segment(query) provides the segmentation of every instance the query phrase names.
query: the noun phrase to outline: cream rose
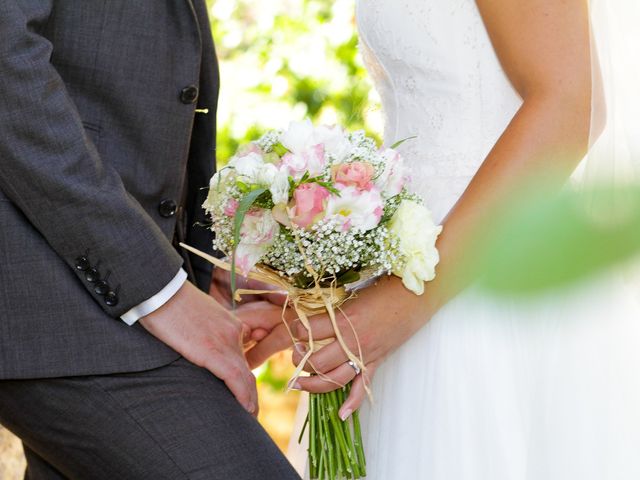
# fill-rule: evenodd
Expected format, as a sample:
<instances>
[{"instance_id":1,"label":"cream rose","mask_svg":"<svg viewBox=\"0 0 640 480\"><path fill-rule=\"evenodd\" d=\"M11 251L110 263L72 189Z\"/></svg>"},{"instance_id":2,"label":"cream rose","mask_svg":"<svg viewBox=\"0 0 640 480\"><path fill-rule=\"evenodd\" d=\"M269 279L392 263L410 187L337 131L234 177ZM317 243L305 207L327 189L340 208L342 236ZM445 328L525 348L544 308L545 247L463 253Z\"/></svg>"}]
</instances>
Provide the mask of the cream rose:
<instances>
[{"instance_id":1,"label":"cream rose","mask_svg":"<svg viewBox=\"0 0 640 480\"><path fill-rule=\"evenodd\" d=\"M414 201L403 200L389 224L390 233L399 239L399 250L404 260L393 268L393 273L402 279L406 288L418 295L422 295L424 291L424 282L433 280L435 276L435 268L439 261L439 254L435 245L438 237L442 230L441 226L435 225L430 212L426 207Z\"/></svg>"}]
</instances>

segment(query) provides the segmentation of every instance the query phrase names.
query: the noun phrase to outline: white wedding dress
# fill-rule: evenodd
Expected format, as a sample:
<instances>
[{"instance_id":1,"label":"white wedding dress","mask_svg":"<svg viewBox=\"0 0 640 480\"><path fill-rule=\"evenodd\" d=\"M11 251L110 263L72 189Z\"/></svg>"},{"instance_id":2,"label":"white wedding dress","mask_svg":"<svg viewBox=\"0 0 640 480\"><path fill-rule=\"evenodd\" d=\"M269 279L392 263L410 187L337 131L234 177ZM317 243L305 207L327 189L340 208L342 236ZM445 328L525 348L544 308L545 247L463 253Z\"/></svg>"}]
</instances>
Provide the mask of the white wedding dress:
<instances>
[{"instance_id":1,"label":"white wedding dress","mask_svg":"<svg viewBox=\"0 0 640 480\"><path fill-rule=\"evenodd\" d=\"M472 288L455 298L382 365L373 382L374 403L362 407L369 480L640 480L640 307L621 274L616 273L533 302L494 298ZM412 171L412 188L422 194L438 221L445 217L463 191L522 103L501 68L474 0L358 0L357 18L363 56L382 99L386 125L386 144L416 135L400 148Z\"/></svg>"}]
</instances>

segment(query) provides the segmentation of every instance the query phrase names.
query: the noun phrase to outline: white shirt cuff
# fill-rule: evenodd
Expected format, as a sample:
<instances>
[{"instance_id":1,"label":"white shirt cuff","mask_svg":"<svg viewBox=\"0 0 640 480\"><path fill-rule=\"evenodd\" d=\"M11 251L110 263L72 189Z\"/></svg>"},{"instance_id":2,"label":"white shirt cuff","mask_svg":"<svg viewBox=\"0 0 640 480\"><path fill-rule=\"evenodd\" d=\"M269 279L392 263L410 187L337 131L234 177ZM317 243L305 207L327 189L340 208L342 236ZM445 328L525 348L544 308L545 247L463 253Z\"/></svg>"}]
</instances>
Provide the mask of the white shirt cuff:
<instances>
[{"instance_id":1,"label":"white shirt cuff","mask_svg":"<svg viewBox=\"0 0 640 480\"><path fill-rule=\"evenodd\" d=\"M175 277L157 294L140 304L136 306L120 317L126 324L130 326L136 323L141 318L152 313L157 310L170 300L184 284L187 279L187 274L184 269L181 268Z\"/></svg>"}]
</instances>

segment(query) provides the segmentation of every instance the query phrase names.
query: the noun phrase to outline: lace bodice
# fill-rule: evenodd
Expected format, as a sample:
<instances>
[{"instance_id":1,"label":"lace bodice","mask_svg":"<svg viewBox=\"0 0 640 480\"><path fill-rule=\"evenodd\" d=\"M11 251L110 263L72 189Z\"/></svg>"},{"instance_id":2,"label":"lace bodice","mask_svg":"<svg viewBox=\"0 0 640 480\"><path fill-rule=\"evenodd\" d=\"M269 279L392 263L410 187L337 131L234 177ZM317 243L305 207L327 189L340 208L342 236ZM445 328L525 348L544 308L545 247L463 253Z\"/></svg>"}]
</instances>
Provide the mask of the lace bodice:
<instances>
[{"instance_id":1,"label":"lace bodice","mask_svg":"<svg viewBox=\"0 0 640 480\"><path fill-rule=\"evenodd\" d=\"M436 218L440 220L454 204L521 104L521 100L511 85L497 58L474 0L357 0L357 15L362 55L382 100L385 122L385 140L387 145L414 135L418 138L405 143L400 148L411 168L413 189L424 195Z\"/></svg>"}]
</instances>

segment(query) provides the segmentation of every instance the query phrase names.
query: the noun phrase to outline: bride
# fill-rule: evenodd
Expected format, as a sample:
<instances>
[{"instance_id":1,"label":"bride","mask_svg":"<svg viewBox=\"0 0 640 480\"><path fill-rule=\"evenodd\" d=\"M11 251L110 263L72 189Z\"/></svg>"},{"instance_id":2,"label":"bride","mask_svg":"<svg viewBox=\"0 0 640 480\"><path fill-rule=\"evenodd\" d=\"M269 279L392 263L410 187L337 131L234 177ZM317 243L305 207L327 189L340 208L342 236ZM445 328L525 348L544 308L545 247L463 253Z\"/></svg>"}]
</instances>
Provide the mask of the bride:
<instances>
[{"instance_id":1,"label":"bride","mask_svg":"<svg viewBox=\"0 0 640 480\"><path fill-rule=\"evenodd\" d=\"M420 298L407 291L396 277L385 278L346 305L346 312L359 335L374 401L365 403L365 376L356 374L336 342L311 357L315 369L342 384L355 379L352 395L339 412L344 419L362 405L369 479L490 480L640 479L640 309L618 273L534 300L492 298L471 285L454 295L444 286L452 283L476 220L513 185L528 176L553 170L567 180L602 131L604 90L596 57L591 48L590 8L587 0L359 0L357 14L363 56L382 99L386 122L386 142L417 136L400 148L412 171L412 188L420 193L444 227L438 246L442 257L437 276ZM298 388L313 392L331 391L336 385L317 376L300 379ZM321 315L311 320L315 338L333 337L333 327ZM272 333L250 356L263 357L279 343ZM306 333L303 327L297 333L302 341Z\"/></svg>"}]
</instances>

